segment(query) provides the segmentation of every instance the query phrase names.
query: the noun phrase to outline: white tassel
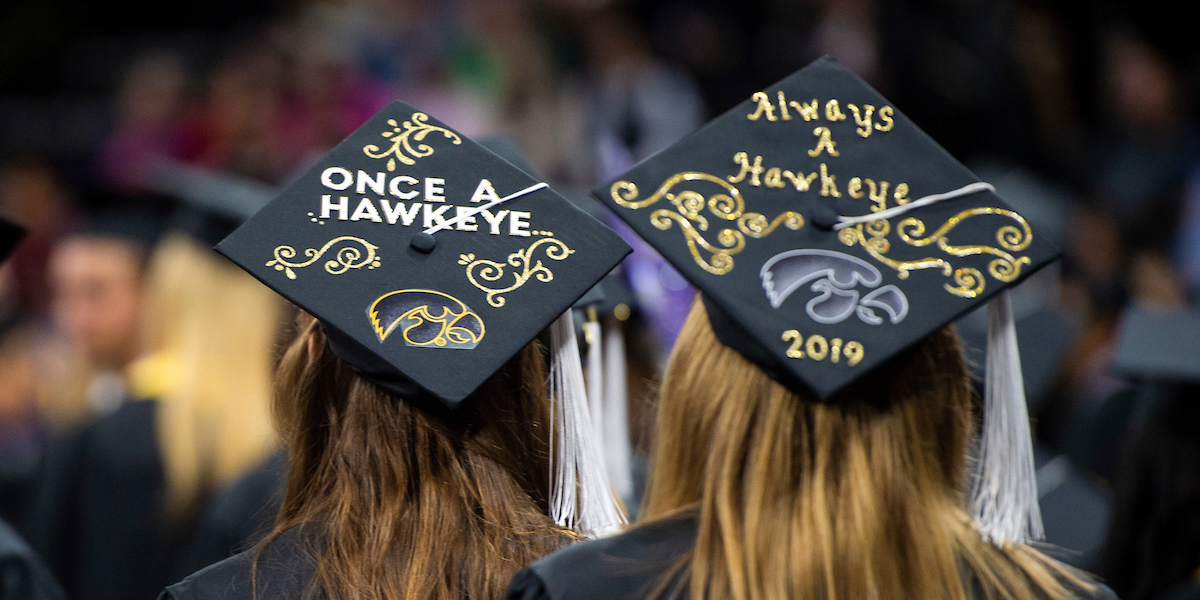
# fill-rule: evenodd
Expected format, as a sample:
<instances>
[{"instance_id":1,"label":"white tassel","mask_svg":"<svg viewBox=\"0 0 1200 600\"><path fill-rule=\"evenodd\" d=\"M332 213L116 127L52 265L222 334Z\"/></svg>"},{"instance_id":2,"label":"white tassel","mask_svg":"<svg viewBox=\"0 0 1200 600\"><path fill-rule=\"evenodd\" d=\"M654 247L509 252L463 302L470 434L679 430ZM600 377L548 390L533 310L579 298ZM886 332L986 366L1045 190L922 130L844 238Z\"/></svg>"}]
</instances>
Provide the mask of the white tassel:
<instances>
[{"instance_id":1,"label":"white tassel","mask_svg":"<svg viewBox=\"0 0 1200 600\"><path fill-rule=\"evenodd\" d=\"M1043 538L1043 528L1038 501L1036 477L1029 418L1027 409L1014 320L1008 291L1003 291L988 304L989 321L985 391L985 405L977 476L972 494L973 518L984 538L999 546L1012 543L1023 544Z\"/></svg>"},{"instance_id":2,"label":"white tassel","mask_svg":"<svg viewBox=\"0 0 1200 600\"><path fill-rule=\"evenodd\" d=\"M551 367L552 420L551 439L551 517L561 526L572 529L589 537L598 537L617 532L625 522L625 516L610 487L596 433L590 414L571 309L567 311L551 325L552 362Z\"/></svg>"},{"instance_id":3,"label":"white tassel","mask_svg":"<svg viewBox=\"0 0 1200 600\"><path fill-rule=\"evenodd\" d=\"M606 440L604 429L605 422L603 413L604 407L603 402L605 387L601 326L595 318L596 310L589 308L582 325L587 350L586 359L586 387L592 423L596 429L597 437L602 447L602 453Z\"/></svg>"},{"instance_id":4,"label":"white tassel","mask_svg":"<svg viewBox=\"0 0 1200 600\"><path fill-rule=\"evenodd\" d=\"M605 455L609 478L617 495L625 501L627 506L634 501L630 440L628 420L625 342L621 325L610 318L606 320L603 332L604 371L603 404Z\"/></svg>"}]
</instances>

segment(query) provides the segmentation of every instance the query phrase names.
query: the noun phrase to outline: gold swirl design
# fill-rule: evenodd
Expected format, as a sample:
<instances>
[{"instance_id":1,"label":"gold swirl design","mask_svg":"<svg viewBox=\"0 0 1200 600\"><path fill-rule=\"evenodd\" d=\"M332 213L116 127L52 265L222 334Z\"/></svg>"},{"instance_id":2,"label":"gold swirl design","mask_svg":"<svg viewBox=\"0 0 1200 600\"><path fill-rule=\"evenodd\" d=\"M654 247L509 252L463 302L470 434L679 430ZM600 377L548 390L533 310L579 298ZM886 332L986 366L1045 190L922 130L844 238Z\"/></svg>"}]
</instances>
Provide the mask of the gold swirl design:
<instances>
[{"instance_id":1,"label":"gold swirl design","mask_svg":"<svg viewBox=\"0 0 1200 600\"><path fill-rule=\"evenodd\" d=\"M716 194L707 202L711 211L724 215L726 220L734 220L741 216L744 205L744 200L739 190L721 177L701 172L681 172L666 179L651 196L639 201L635 200L640 192L634 183L626 181L618 181L611 186L610 193L614 201L620 206L637 210L654 204L664 197L675 201L675 195L670 193L670 188L683 181L705 181L717 184L726 189L728 194ZM681 192L685 194L700 196L695 192Z\"/></svg>"},{"instance_id":2,"label":"gold swirl design","mask_svg":"<svg viewBox=\"0 0 1200 600\"><path fill-rule=\"evenodd\" d=\"M351 268L356 269L366 266L369 270L381 266L381 261L376 253L378 247L360 238L352 236L341 236L331 240L319 249L309 248L304 251L305 256L310 257L307 261L295 263L288 260L296 257L296 251L292 246L282 245L274 249L274 258L264 264L278 271L283 271L288 278L293 280L297 279L294 269L304 268L314 263L327 253L332 247L341 242L362 245L361 249L355 245L348 245L338 249L333 258L325 262L324 266L327 272L336 275L344 273Z\"/></svg>"},{"instance_id":3,"label":"gold swirl design","mask_svg":"<svg viewBox=\"0 0 1200 600\"><path fill-rule=\"evenodd\" d=\"M504 263L483 259L477 259L473 253L461 254L458 263L466 266L466 275L473 285L486 292L488 303L495 307L503 307L507 300L501 295L521 287L532 277L544 283L553 281L553 273L539 260L534 260L535 251L542 248L546 257L553 260L562 261L575 251L556 238L541 238L528 247L509 254ZM516 268L510 273L516 278L513 284L503 288L491 287L487 284L505 278L507 266Z\"/></svg>"},{"instance_id":4,"label":"gold swirl design","mask_svg":"<svg viewBox=\"0 0 1200 600\"><path fill-rule=\"evenodd\" d=\"M368 157L380 159L392 155L392 158L388 158L387 167L388 171L395 171L397 161L407 165L414 165L416 158L428 156L434 153L434 148L425 143L420 143L414 147L411 142L421 142L431 133L440 132L455 145L461 145L461 138L450 130L427 123L429 116L421 112L414 112L410 120L399 124L393 118L386 121L393 129L389 131L384 131L381 135L392 142L392 146L385 151L381 151L380 147L374 144L364 146L363 151Z\"/></svg>"},{"instance_id":5,"label":"gold swirl design","mask_svg":"<svg viewBox=\"0 0 1200 600\"><path fill-rule=\"evenodd\" d=\"M723 229L718 234L717 239L721 247L713 245L700 235L686 218L667 209L658 209L651 214L651 223L660 230L670 229L673 223L677 223L685 236L687 246L697 265L709 272L718 275L726 274L734 268L732 256L742 251L745 246L745 237L741 232L731 229ZM707 251L711 256L707 261L700 253L700 249Z\"/></svg>"},{"instance_id":6,"label":"gold swirl design","mask_svg":"<svg viewBox=\"0 0 1200 600\"><path fill-rule=\"evenodd\" d=\"M993 279L1003 282L1012 282L1020 276L1022 266L1032 262L1028 256L1015 256L1010 253L1025 250L1032 243L1032 230L1024 218L1014 211L993 207L978 207L960 212L949 219L929 235L925 236L926 226L921 220L911 217L902 220L896 227L897 236L910 247L922 247L934 245L947 254L956 257L988 254L997 257L989 262L987 272ZM952 277L955 285L945 284L946 291L962 297L973 298L983 292L987 281L982 272L973 268L955 268L946 259L931 257L910 261L901 261L885 256L892 246L886 237L892 228L887 220L879 219L840 230L839 239L846 246L860 245L876 260L896 270L900 279L906 279L912 270L939 268L945 277ZM952 245L947 238L948 234L963 221L978 215L999 215L1016 221L1017 225L1006 225L998 229L996 235L999 248L986 245Z\"/></svg>"},{"instance_id":7,"label":"gold swirl design","mask_svg":"<svg viewBox=\"0 0 1200 600\"><path fill-rule=\"evenodd\" d=\"M921 247L936 243L938 247L948 254L961 257L986 253L998 257L989 264L989 275L1002 282L1014 281L1020 274L1021 266L1030 262L1028 257L1017 258L1005 250L1016 252L1026 249L1032 241L1032 231L1026 220L1014 211L992 207L980 207L960 212L949 219L933 233L926 237L922 238L925 228L924 222L911 217L901 221L897 227L897 233L909 245ZM1004 216L1015 220L1020 227L1009 225L1000 228L996 234L997 241L1004 250L991 246L979 245L954 246L949 243L946 236L959 224L970 217L984 214Z\"/></svg>"},{"instance_id":8,"label":"gold swirl design","mask_svg":"<svg viewBox=\"0 0 1200 600\"><path fill-rule=\"evenodd\" d=\"M805 221L802 215L791 211L785 211L779 215L772 221L768 221L764 214L756 213L745 213L738 220L738 228L748 236L755 238L762 238L768 236L781 224L792 230L796 230L802 227Z\"/></svg>"},{"instance_id":9,"label":"gold swirl design","mask_svg":"<svg viewBox=\"0 0 1200 600\"><path fill-rule=\"evenodd\" d=\"M986 282L981 272L973 268L961 268L955 270L953 274L954 282L958 285L943 284L945 289L949 292L958 296L968 298L975 298L983 291Z\"/></svg>"},{"instance_id":10,"label":"gold swirl design","mask_svg":"<svg viewBox=\"0 0 1200 600\"><path fill-rule=\"evenodd\" d=\"M638 185L628 181L616 181L610 188L610 194L614 202L620 206L635 210L654 205L664 198L675 206L675 210L660 208L651 213L650 220L657 229L666 230L677 224L684 235L687 246L695 261L702 269L721 276L732 270L734 265L733 256L744 249L746 236L757 238L767 237L781 225L792 230L800 229L805 223L803 216L788 210L771 219L760 213L745 211L745 201L739 190L724 178L701 172L682 172L669 177L649 196L640 200ZM679 183L693 181L710 182L724 189L708 197L693 190L671 191ZM736 222L737 229L725 228L718 231L715 245L700 234L709 230L709 218L702 214L705 210L717 219Z\"/></svg>"},{"instance_id":11,"label":"gold swirl design","mask_svg":"<svg viewBox=\"0 0 1200 600\"><path fill-rule=\"evenodd\" d=\"M855 226L842 229L839 235L839 240L847 246L860 245L876 260L896 270L900 279L907 279L911 271L932 268L940 268L945 276L950 276L954 267L941 258L928 258L912 261L898 261L885 255L890 249L890 242L881 236L867 235L871 232L864 232L863 222Z\"/></svg>"}]
</instances>

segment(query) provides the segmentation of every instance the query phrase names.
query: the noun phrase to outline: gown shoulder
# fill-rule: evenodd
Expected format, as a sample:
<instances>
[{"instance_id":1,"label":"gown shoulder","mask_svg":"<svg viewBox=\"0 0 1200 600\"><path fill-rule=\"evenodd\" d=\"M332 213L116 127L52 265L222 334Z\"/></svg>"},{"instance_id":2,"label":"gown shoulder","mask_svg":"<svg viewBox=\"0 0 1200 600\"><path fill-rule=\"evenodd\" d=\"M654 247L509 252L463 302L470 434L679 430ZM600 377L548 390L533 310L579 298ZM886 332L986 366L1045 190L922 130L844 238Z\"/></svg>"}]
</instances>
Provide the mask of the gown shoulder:
<instances>
[{"instance_id":1,"label":"gown shoulder","mask_svg":"<svg viewBox=\"0 0 1200 600\"><path fill-rule=\"evenodd\" d=\"M637 526L617 536L574 544L537 561L515 575L503 600L643 600L656 592L679 593L675 597L686 598L688 591L682 573L683 559L695 543L696 525L694 518L681 517ZM1073 590L1079 600L1119 600L1111 589L1079 572L1075 572L1085 581L1095 586L1092 590Z\"/></svg>"},{"instance_id":2,"label":"gown shoulder","mask_svg":"<svg viewBox=\"0 0 1200 600\"><path fill-rule=\"evenodd\" d=\"M679 560L695 543L695 522L689 518L677 518L640 525L616 536L574 544L536 561L515 576L504 600L593 599L612 599L617 600L645 598L663 583L663 577L678 566ZM669 582L672 589L678 582L674 578Z\"/></svg>"},{"instance_id":3,"label":"gown shoulder","mask_svg":"<svg viewBox=\"0 0 1200 600\"><path fill-rule=\"evenodd\" d=\"M261 549L250 549L204 568L165 589L158 600L273 600L303 598L314 571L314 566L303 545L300 528L293 528L278 536Z\"/></svg>"}]
</instances>

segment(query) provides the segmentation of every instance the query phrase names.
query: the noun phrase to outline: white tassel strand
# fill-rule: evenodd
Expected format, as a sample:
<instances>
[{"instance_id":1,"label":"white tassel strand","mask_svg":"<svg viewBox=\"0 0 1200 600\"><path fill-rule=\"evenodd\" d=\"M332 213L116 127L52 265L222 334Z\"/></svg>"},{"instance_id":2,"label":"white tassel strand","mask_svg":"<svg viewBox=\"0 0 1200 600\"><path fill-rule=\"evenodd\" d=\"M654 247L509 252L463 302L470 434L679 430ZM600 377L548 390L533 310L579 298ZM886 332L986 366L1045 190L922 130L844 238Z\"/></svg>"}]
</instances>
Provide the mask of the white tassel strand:
<instances>
[{"instance_id":1,"label":"white tassel strand","mask_svg":"<svg viewBox=\"0 0 1200 600\"><path fill-rule=\"evenodd\" d=\"M586 349L586 387L592 423L596 430L600 446L603 453L606 440L604 429L605 422L603 413L604 405L602 401L605 393L603 359L603 347L601 325L596 319L596 309L588 308L587 317L583 320L582 327Z\"/></svg>"},{"instance_id":2,"label":"white tassel strand","mask_svg":"<svg viewBox=\"0 0 1200 600\"><path fill-rule=\"evenodd\" d=\"M605 321L603 330L604 382L603 406L605 455L609 477L615 492L628 504L634 501L634 493L631 463L631 450L628 415L627 383L625 342L621 325L610 317Z\"/></svg>"},{"instance_id":3,"label":"white tassel strand","mask_svg":"<svg viewBox=\"0 0 1200 600\"><path fill-rule=\"evenodd\" d=\"M1031 431L1009 292L1004 290L988 304L989 327L988 332L984 414L977 473L972 496L973 518L982 535L996 545L1023 544L1043 538L1043 528L1038 499Z\"/></svg>"},{"instance_id":4,"label":"white tassel strand","mask_svg":"<svg viewBox=\"0 0 1200 600\"><path fill-rule=\"evenodd\" d=\"M551 325L552 358L550 383L552 397L551 414L552 421L551 440L551 516L556 523L593 538L617 532L625 522L625 516L611 489L589 408L571 309L567 311Z\"/></svg>"}]
</instances>

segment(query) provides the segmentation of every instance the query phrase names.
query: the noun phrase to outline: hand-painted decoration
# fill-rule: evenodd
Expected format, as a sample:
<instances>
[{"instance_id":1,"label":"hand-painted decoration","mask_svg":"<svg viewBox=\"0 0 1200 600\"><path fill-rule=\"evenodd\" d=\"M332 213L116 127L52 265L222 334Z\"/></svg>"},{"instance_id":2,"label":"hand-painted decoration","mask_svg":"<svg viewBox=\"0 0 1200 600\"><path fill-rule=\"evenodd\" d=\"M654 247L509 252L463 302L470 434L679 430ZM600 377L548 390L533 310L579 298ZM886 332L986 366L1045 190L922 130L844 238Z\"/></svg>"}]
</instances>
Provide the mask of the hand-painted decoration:
<instances>
[{"instance_id":1,"label":"hand-painted decoration","mask_svg":"<svg viewBox=\"0 0 1200 600\"><path fill-rule=\"evenodd\" d=\"M332 259L325 262L324 266L326 271L336 275L344 273L348 270L366 267L371 270L382 265L376 253L378 247L360 238L352 236L341 236L331 240L319 249L307 248L304 253L309 259L302 262L290 262L296 255L296 251L292 246L282 245L274 249L274 258L264 264L284 273L291 280L297 279L294 269L304 268L316 262L332 248L342 243L347 244L337 250Z\"/></svg>"},{"instance_id":2,"label":"hand-painted decoration","mask_svg":"<svg viewBox=\"0 0 1200 600\"><path fill-rule=\"evenodd\" d=\"M509 254L504 263L485 259L477 259L473 253L461 254L458 261L460 265L466 265L466 274L472 284L486 292L488 303L495 307L505 306L506 298L502 295L521 287L531 278L536 278L539 282L547 283L553 280L553 272L543 264L541 260L535 260L536 253L540 250L547 258L557 261L562 261L575 251L556 238L544 238L538 240L528 247ZM510 274L514 277L513 283L505 287L494 287L492 283L499 281ZM514 267L510 273L506 271L509 266Z\"/></svg>"},{"instance_id":3,"label":"hand-painted decoration","mask_svg":"<svg viewBox=\"0 0 1200 600\"><path fill-rule=\"evenodd\" d=\"M656 209L650 216L651 223L660 230L670 229L673 223L678 224L685 237L690 252L698 266L711 273L723 276L734 268L733 256L744 249L746 236L757 238L767 237L781 225L795 231L804 225L803 215L790 211L785 211L772 220L760 213L745 211L745 202L738 188L719 176L698 172L681 172L665 180L652 195L642 200L637 200L639 193L637 185L628 181L616 181L609 190L613 201L623 207L636 210L653 205L665 197L676 209ZM701 193L692 190L670 191L680 182L708 181L723 188L725 192L717 192L706 199ZM704 209L720 220L736 222L737 229L726 228L717 232L716 245L708 241L701 233L709 230L709 220L701 213ZM701 255L702 250L708 254L708 259Z\"/></svg>"},{"instance_id":4,"label":"hand-painted decoration","mask_svg":"<svg viewBox=\"0 0 1200 600\"><path fill-rule=\"evenodd\" d=\"M407 346L453 349L474 349L484 337L485 329L482 319L464 303L449 295L431 290L410 289L395 291L384 295L374 301L366 312L380 342L384 341L398 328Z\"/></svg>"},{"instance_id":5,"label":"hand-painted decoration","mask_svg":"<svg viewBox=\"0 0 1200 600\"><path fill-rule=\"evenodd\" d=\"M773 308L778 308L800 286L813 282L809 290L820 293L806 304L806 312L813 321L824 324L840 323L855 314L865 323L876 325L883 323L883 318L876 311L884 312L891 324L901 323L908 314L909 306L906 295L894 285L879 287L883 279L879 269L861 259L844 253L819 249L801 249L780 253L765 262L760 272L763 287ZM860 290L872 290L862 296Z\"/></svg>"},{"instance_id":6,"label":"hand-painted decoration","mask_svg":"<svg viewBox=\"0 0 1200 600\"><path fill-rule=\"evenodd\" d=\"M955 257L989 254L997 257L988 263L987 271L992 278L1001 282L1012 282L1020 276L1022 266L1030 263L1030 257L1012 255L1029 247L1032 241L1032 231L1026 220L1014 211L992 207L979 207L960 212L949 219L928 236L924 236L926 228L921 220L911 217L901 220L896 229L897 235L907 246L918 247L936 245L942 252ZM886 255L891 249L891 243L887 238L892 226L888 220L880 219L845 228L839 232L839 240L847 246L860 245L876 260L896 270L900 279L906 279L911 271L932 268L940 269L945 277L953 277L954 285L944 284L946 291L965 298L975 298L984 291L986 284L985 276L976 268L955 268L949 260L935 256L906 261L896 260ZM995 235L1000 248L987 245L952 245L948 240L949 233L963 221L980 215L992 215L1005 217L1017 223L998 228Z\"/></svg>"},{"instance_id":7,"label":"hand-painted decoration","mask_svg":"<svg viewBox=\"0 0 1200 600\"><path fill-rule=\"evenodd\" d=\"M795 359L808 359L819 362L827 359L834 364L841 363L844 356L846 365L850 367L857 366L865 356L865 349L862 343L855 341L844 342L841 338L834 338L830 340L819 334L813 334L807 337L794 328L783 332L781 337L782 341L790 343L785 353L788 358Z\"/></svg>"},{"instance_id":8,"label":"hand-painted decoration","mask_svg":"<svg viewBox=\"0 0 1200 600\"><path fill-rule=\"evenodd\" d=\"M428 156L434 153L434 147L421 143L414 147L411 142L422 142L430 133L437 132L441 134L455 145L461 145L461 138L454 132L427 122L429 118L424 112L414 112L410 120L399 124L393 119L388 119L387 123L392 126L392 130L382 132L381 136L392 142L392 146L385 151L381 151L380 147L374 144L367 145L362 149L367 156L380 159L391 156L386 164L388 171L395 171L397 161L406 165L414 165L416 158Z\"/></svg>"}]
</instances>

